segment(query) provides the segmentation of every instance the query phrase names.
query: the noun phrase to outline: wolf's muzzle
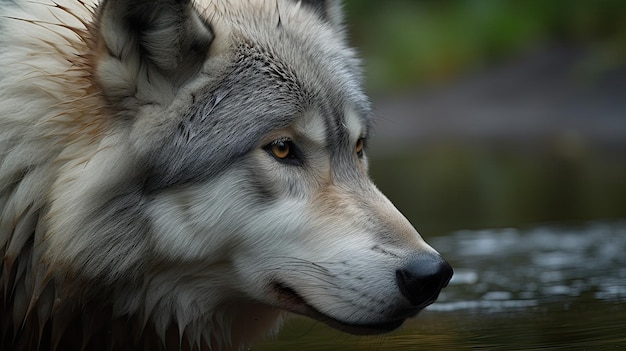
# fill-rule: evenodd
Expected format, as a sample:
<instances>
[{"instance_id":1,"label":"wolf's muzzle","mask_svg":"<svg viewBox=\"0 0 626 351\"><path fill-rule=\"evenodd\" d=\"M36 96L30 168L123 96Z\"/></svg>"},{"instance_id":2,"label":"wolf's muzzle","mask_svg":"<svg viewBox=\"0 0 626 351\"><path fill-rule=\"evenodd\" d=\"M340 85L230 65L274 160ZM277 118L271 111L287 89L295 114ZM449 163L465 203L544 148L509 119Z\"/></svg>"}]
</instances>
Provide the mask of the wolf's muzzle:
<instances>
[{"instance_id":1,"label":"wolf's muzzle","mask_svg":"<svg viewBox=\"0 0 626 351\"><path fill-rule=\"evenodd\" d=\"M440 292L449 282L453 274L453 269L439 254L421 253L409 257L408 261L403 268L396 270L396 282L401 292L411 303L415 307L422 308L433 303L437 298Z\"/></svg>"}]
</instances>

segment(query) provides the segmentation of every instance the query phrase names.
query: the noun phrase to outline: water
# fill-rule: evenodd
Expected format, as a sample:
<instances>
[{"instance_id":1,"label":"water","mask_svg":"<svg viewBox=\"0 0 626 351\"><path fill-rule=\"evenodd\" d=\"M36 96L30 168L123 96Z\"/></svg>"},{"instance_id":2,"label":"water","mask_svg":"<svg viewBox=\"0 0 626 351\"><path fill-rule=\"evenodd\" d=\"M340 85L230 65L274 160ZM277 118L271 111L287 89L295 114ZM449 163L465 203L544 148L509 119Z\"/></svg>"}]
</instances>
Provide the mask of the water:
<instances>
[{"instance_id":1,"label":"water","mask_svg":"<svg viewBox=\"0 0 626 351\"><path fill-rule=\"evenodd\" d=\"M626 302L626 223L617 224L595 223L576 229L542 227L524 231L513 229L470 231L462 231L446 237L441 237L431 241L457 268L457 273L451 284L456 288L447 290L440 303L431 309L440 311L478 308L497 311L501 308L538 306L544 303L580 298L589 295L590 299L609 302Z\"/></svg>"},{"instance_id":2,"label":"water","mask_svg":"<svg viewBox=\"0 0 626 351\"><path fill-rule=\"evenodd\" d=\"M462 231L429 239L430 243L440 251L455 268L455 276L438 301L394 333L380 336L356 337L344 334L305 318L295 318L287 324L277 339L258 344L253 350L537 350L617 350L626 348L626 221L614 222L596 222L577 227L544 226L524 230L510 229Z\"/></svg>"}]
</instances>

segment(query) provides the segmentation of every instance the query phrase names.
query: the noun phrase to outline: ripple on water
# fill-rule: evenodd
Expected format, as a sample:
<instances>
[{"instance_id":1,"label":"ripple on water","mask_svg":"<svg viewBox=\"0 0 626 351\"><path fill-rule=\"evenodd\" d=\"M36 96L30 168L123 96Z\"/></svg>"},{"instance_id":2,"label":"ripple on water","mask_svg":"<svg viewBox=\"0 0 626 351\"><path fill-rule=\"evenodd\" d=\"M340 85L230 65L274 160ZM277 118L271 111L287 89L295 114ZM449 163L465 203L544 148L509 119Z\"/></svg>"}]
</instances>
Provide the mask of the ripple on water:
<instances>
[{"instance_id":1,"label":"ripple on water","mask_svg":"<svg viewBox=\"0 0 626 351\"><path fill-rule=\"evenodd\" d=\"M432 239L432 244L455 266L455 274L448 288L444 290L438 302L431 306L428 310L443 311L477 309L495 310L532 307L544 302L575 297L587 294L598 300L613 302L626 302L626 222L613 223L592 223L577 229L557 227L540 227L528 230L508 229L460 231L448 236Z\"/></svg>"}]
</instances>

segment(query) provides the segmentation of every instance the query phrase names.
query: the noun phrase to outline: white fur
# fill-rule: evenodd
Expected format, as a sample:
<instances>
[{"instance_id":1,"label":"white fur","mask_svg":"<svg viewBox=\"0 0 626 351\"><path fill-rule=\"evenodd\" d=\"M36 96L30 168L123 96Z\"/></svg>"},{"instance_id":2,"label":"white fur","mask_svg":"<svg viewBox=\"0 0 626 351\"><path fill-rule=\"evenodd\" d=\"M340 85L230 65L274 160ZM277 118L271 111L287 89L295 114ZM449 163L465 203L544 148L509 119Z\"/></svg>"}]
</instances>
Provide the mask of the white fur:
<instances>
[{"instance_id":1,"label":"white fur","mask_svg":"<svg viewBox=\"0 0 626 351\"><path fill-rule=\"evenodd\" d=\"M0 325L0 334L14 333L22 348L29 348L52 322L97 329L77 331L87 346L93 333L130 347L148 331L163 342L145 339L146 345L164 349L172 343L171 331L175 329L177 346L190 349L239 350L265 335L277 332L287 311L303 314L352 332L371 332L367 326L403 320L416 312L396 284L396 270L415 252L435 252L367 177L367 159L353 151L358 139L367 135L367 101L361 92L357 60L345 44L338 1L324 4L325 16L311 12L307 5L293 0L263 1L201 0L186 9L183 25L169 25L181 19L176 12L160 19L158 30L146 34L127 32L117 16L125 1L108 8L88 0L38 0L0 6L1 21L0 52L0 245L4 275L0 275L0 296L11 303L0 306L14 323ZM199 134L176 135L185 127L197 125L191 107L215 93L214 105L220 107L242 94L240 86L222 86L240 52L255 56L276 83L242 98L256 99L257 107L241 113L241 124L227 124L223 130L199 130L216 138L198 147ZM273 111L280 84L295 86L320 99L300 108L290 123L261 134L253 148L213 174L193 167L232 140L245 144L249 129L264 121L248 120L258 110ZM265 146L275 140L288 139L301 148L307 164L295 167L274 158ZM167 151L194 151L192 162L163 170L180 159ZM111 324L120 320L137 329L117 331L127 339L117 340ZM275 34L277 25L285 26L288 38L298 37L299 49ZM339 128L347 133L348 142L330 141ZM341 111L339 119L322 115L323 107ZM73 335L53 328L57 337L71 344ZM172 177L171 182L151 178L164 174ZM189 177L177 168L191 168ZM54 348L51 340L40 343ZM224 111L224 119L235 117Z\"/></svg>"}]
</instances>

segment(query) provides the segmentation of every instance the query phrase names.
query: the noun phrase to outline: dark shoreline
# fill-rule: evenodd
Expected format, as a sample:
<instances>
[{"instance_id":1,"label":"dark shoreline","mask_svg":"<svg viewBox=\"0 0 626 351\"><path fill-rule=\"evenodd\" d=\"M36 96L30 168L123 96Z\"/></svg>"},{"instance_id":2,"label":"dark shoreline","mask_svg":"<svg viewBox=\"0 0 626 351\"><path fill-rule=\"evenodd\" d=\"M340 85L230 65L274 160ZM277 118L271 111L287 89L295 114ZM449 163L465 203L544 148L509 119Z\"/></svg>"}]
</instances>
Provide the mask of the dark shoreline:
<instances>
[{"instance_id":1,"label":"dark shoreline","mask_svg":"<svg viewBox=\"0 0 626 351\"><path fill-rule=\"evenodd\" d=\"M626 151L626 69L624 65L602 71L590 69L589 57L584 51L576 49L554 48L539 51L444 86L373 97L373 103L377 121L373 142L373 152L382 156L390 150L389 140L395 145L412 146L443 143L464 145L473 144L530 146L539 144L566 143L618 151Z\"/></svg>"}]
</instances>

